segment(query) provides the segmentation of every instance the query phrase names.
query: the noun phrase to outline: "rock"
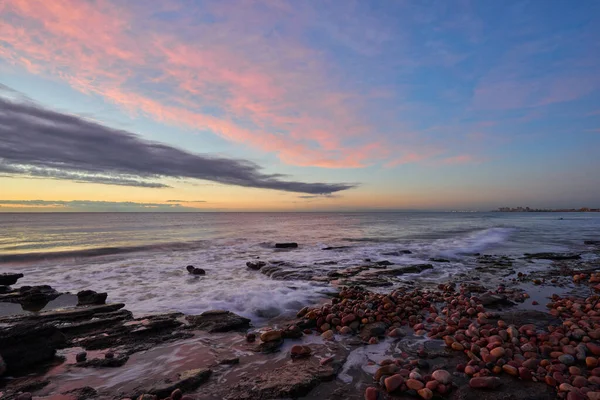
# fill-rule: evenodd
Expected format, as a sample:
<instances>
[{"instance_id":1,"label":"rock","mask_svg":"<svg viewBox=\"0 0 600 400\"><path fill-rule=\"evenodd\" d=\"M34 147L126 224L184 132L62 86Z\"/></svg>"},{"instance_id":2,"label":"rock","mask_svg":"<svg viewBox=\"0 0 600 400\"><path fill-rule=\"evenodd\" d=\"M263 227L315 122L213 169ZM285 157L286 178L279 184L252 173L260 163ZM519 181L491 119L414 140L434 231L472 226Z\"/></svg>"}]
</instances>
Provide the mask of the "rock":
<instances>
[{"instance_id":1,"label":"rock","mask_svg":"<svg viewBox=\"0 0 600 400\"><path fill-rule=\"evenodd\" d=\"M595 356L600 356L600 346L596 344L589 342L590 343L586 343L586 346L589 351Z\"/></svg>"},{"instance_id":2,"label":"rock","mask_svg":"<svg viewBox=\"0 0 600 400\"><path fill-rule=\"evenodd\" d=\"M378 382L380 381L382 377L387 376L395 375L398 370L398 367L394 364L390 364L381 367L377 370L374 376L374 380Z\"/></svg>"},{"instance_id":3,"label":"rock","mask_svg":"<svg viewBox=\"0 0 600 400\"><path fill-rule=\"evenodd\" d=\"M575 363L575 358L571 355L568 354L564 354L560 356L559 355L558 359L560 362L566 365L571 365Z\"/></svg>"},{"instance_id":4,"label":"rock","mask_svg":"<svg viewBox=\"0 0 600 400\"><path fill-rule=\"evenodd\" d=\"M251 400L272 399L291 398L295 399L305 396L314 388L322 382L333 380L342 363L333 363L325 365L320 365L316 357L298 360L287 363L277 368L266 371L257 375L250 375L241 377L237 383L230 387L225 395L217 397L225 400Z\"/></svg>"},{"instance_id":5,"label":"rock","mask_svg":"<svg viewBox=\"0 0 600 400\"><path fill-rule=\"evenodd\" d=\"M186 320L195 327L201 330L206 330L211 333L220 332L227 332L236 330L247 329L250 325L250 319L238 315L228 311L220 310L214 310L210 311L207 311L199 315L186 316Z\"/></svg>"},{"instance_id":6,"label":"rock","mask_svg":"<svg viewBox=\"0 0 600 400\"><path fill-rule=\"evenodd\" d=\"M5 371L6 373L7 368L6 364L4 360L0 354L0 376L4 375Z\"/></svg>"},{"instance_id":7,"label":"rock","mask_svg":"<svg viewBox=\"0 0 600 400\"><path fill-rule=\"evenodd\" d=\"M142 394L136 399L139 400L157 400L157 396L149 394Z\"/></svg>"},{"instance_id":8,"label":"rock","mask_svg":"<svg viewBox=\"0 0 600 400\"><path fill-rule=\"evenodd\" d=\"M417 391L423 388L424 388L424 386L423 382L420 381L415 379L408 379L406 382L406 384L409 389Z\"/></svg>"},{"instance_id":9,"label":"rock","mask_svg":"<svg viewBox=\"0 0 600 400\"><path fill-rule=\"evenodd\" d=\"M575 260L581 258L579 254L571 253L561 253L543 252L541 253L525 254L525 258L530 259L543 259L556 261L563 260Z\"/></svg>"},{"instance_id":10,"label":"rock","mask_svg":"<svg viewBox=\"0 0 600 400\"><path fill-rule=\"evenodd\" d=\"M246 336L246 340L248 343L252 343L255 342L256 338L256 334L252 333L248 333Z\"/></svg>"},{"instance_id":11,"label":"rock","mask_svg":"<svg viewBox=\"0 0 600 400\"><path fill-rule=\"evenodd\" d=\"M178 388L173 391L170 396L171 400L181 400L183 396L182 390Z\"/></svg>"},{"instance_id":12,"label":"rock","mask_svg":"<svg viewBox=\"0 0 600 400\"><path fill-rule=\"evenodd\" d=\"M585 239L584 244L589 245L600 245L600 240L586 240Z\"/></svg>"},{"instance_id":13,"label":"rock","mask_svg":"<svg viewBox=\"0 0 600 400\"><path fill-rule=\"evenodd\" d=\"M365 394L364 399L367 400L378 400L379 391L375 388L373 387L369 387L365 390Z\"/></svg>"},{"instance_id":14,"label":"rock","mask_svg":"<svg viewBox=\"0 0 600 400\"><path fill-rule=\"evenodd\" d=\"M277 243L275 244L275 248L297 248L298 246L298 244L294 242L289 242L285 243Z\"/></svg>"},{"instance_id":15,"label":"rock","mask_svg":"<svg viewBox=\"0 0 600 400\"><path fill-rule=\"evenodd\" d=\"M363 341L368 342L371 337L377 337L385 335L387 327L386 323L380 322L371 323L366 325L362 328L360 332L360 336Z\"/></svg>"},{"instance_id":16,"label":"rock","mask_svg":"<svg viewBox=\"0 0 600 400\"><path fill-rule=\"evenodd\" d=\"M259 270L263 267L266 266L266 262L262 261L251 261L246 263L246 266L251 269L255 270Z\"/></svg>"},{"instance_id":17,"label":"rock","mask_svg":"<svg viewBox=\"0 0 600 400\"><path fill-rule=\"evenodd\" d=\"M94 399L98 397L97 391L93 388L89 386L85 386L83 387L77 388L61 393L64 395L70 395L66 398L72 398L73 395L75 399L80 400Z\"/></svg>"},{"instance_id":18,"label":"rock","mask_svg":"<svg viewBox=\"0 0 600 400\"><path fill-rule=\"evenodd\" d=\"M493 306L510 305L515 304L509 300L505 295L499 294L493 294L488 292L478 296L478 297L481 302L483 306L488 307Z\"/></svg>"},{"instance_id":19,"label":"rock","mask_svg":"<svg viewBox=\"0 0 600 400\"><path fill-rule=\"evenodd\" d=\"M384 384L388 393L394 392L396 390L404 384L404 379L401 375L397 374L385 378L387 379L384 380Z\"/></svg>"},{"instance_id":20,"label":"rock","mask_svg":"<svg viewBox=\"0 0 600 400\"><path fill-rule=\"evenodd\" d=\"M13 375L17 375L28 372L31 369L38 367L42 363L52 360L54 358L57 349L66 343L66 339L59 329L54 326L32 322L22 323L0 329L0 353L6 365L6 373Z\"/></svg>"},{"instance_id":21,"label":"rock","mask_svg":"<svg viewBox=\"0 0 600 400\"><path fill-rule=\"evenodd\" d=\"M262 333L260 337L261 341L264 342L269 342L280 341L282 338L282 332L279 330L270 330L272 331L267 331Z\"/></svg>"},{"instance_id":22,"label":"rock","mask_svg":"<svg viewBox=\"0 0 600 400\"><path fill-rule=\"evenodd\" d=\"M417 391L417 392L422 399L428 400L432 398L433 396L433 392L428 388L424 388Z\"/></svg>"},{"instance_id":23,"label":"rock","mask_svg":"<svg viewBox=\"0 0 600 400\"><path fill-rule=\"evenodd\" d=\"M497 348L493 348L490 352L490 356L491 355L497 359L504 357L505 353L505 349L502 347L495 347Z\"/></svg>"},{"instance_id":24,"label":"rock","mask_svg":"<svg viewBox=\"0 0 600 400\"><path fill-rule=\"evenodd\" d=\"M193 275L205 275L205 270L201 268L197 268L192 265L188 265L186 268L187 272Z\"/></svg>"},{"instance_id":25,"label":"rock","mask_svg":"<svg viewBox=\"0 0 600 400\"><path fill-rule=\"evenodd\" d=\"M18 280L25 276L21 273L3 273L1 274L0 275L0 285L3 286L8 286L16 284Z\"/></svg>"},{"instance_id":26,"label":"rock","mask_svg":"<svg viewBox=\"0 0 600 400\"><path fill-rule=\"evenodd\" d=\"M126 364L129 358L126 354L122 354L117 357L112 356L103 358L97 358L77 363L77 366L81 367L100 368L117 368L122 366ZM109 353L105 354L108 355Z\"/></svg>"},{"instance_id":27,"label":"rock","mask_svg":"<svg viewBox=\"0 0 600 400\"><path fill-rule=\"evenodd\" d=\"M158 385L148 391L151 394L156 396L161 399L168 397L176 390L178 389L183 392L195 390L198 387L203 383L208 380L212 372L210 369L204 368L199 369L189 370L179 374L178 379L172 382L167 382Z\"/></svg>"},{"instance_id":28,"label":"rock","mask_svg":"<svg viewBox=\"0 0 600 400\"><path fill-rule=\"evenodd\" d=\"M87 352L83 351L85 352L80 352L76 354L76 360L78 363L81 362L86 361L87 357Z\"/></svg>"},{"instance_id":29,"label":"rock","mask_svg":"<svg viewBox=\"0 0 600 400\"><path fill-rule=\"evenodd\" d=\"M501 385L501 380L497 377L493 377L487 376L489 377L479 377L471 378L469 382L469 387L477 389L495 389Z\"/></svg>"},{"instance_id":30,"label":"rock","mask_svg":"<svg viewBox=\"0 0 600 400\"><path fill-rule=\"evenodd\" d=\"M331 340L333 339L335 334L334 333L332 330L327 330L321 334L321 337L326 340Z\"/></svg>"},{"instance_id":31,"label":"rock","mask_svg":"<svg viewBox=\"0 0 600 400\"><path fill-rule=\"evenodd\" d=\"M442 258L438 258L432 257L434 258L430 258L429 261L441 263L449 263L450 261L450 260Z\"/></svg>"},{"instance_id":32,"label":"rock","mask_svg":"<svg viewBox=\"0 0 600 400\"><path fill-rule=\"evenodd\" d=\"M440 383L447 385L451 382L452 378L451 374L448 371L440 369L441 370L437 370L432 373L432 378Z\"/></svg>"},{"instance_id":33,"label":"rock","mask_svg":"<svg viewBox=\"0 0 600 400\"><path fill-rule=\"evenodd\" d=\"M589 400L600 400L600 392L588 392L587 395Z\"/></svg>"},{"instance_id":34,"label":"rock","mask_svg":"<svg viewBox=\"0 0 600 400\"><path fill-rule=\"evenodd\" d=\"M502 367L502 370L506 373L513 376L519 376L519 373L517 368L513 366L508 364L504 364Z\"/></svg>"},{"instance_id":35,"label":"rock","mask_svg":"<svg viewBox=\"0 0 600 400\"><path fill-rule=\"evenodd\" d=\"M291 349L290 354L291 352L291 357L292 359L305 358L310 356L312 352L311 348L309 346L299 345L294 345Z\"/></svg>"},{"instance_id":36,"label":"rock","mask_svg":"<svg viewBox=\"0 0 600 400\"><path fill-rule=\"evenodd\" d=\"M25 392L20 394L15 397L15 400L32 400L33 397L31 393Z\"/></svg>"},{"instance_id":37,"label":"rock","mask_svg":"<svg viewBox=\"0 0 600 400\"><path fill-rule=\"evenodd\" d=\"M90 305L101 305L105 304L108 294L106 293L98 293L94 291L90 290L84 290L77 293L78 302L77 306Z\"/></svg>"}]
</instances>

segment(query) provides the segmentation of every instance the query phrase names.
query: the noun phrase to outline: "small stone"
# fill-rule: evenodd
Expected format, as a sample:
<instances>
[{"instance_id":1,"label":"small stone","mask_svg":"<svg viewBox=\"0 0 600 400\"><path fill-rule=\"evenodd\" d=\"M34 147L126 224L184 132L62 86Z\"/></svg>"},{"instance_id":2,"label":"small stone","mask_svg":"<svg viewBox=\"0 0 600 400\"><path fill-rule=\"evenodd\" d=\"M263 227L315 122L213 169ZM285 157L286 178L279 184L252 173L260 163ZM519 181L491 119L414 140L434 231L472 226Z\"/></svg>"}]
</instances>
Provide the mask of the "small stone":
<instances>
[{"instance_id":1,"label":"small stone","mask_svg":"<svg viewBox=\"0 0 600 400\"><path fill-rule=\"evenodd\" d=\"M496 377L486 377L479 377L471 378L468 385L472 388L481 389L495 389L501 385L500 379Z\"/></svg>"},{"instance_id":2,"label":"small stone","mask_svg":"<svg viewBox=\"0 0 600 400\"><path fill-rule=\"evenodd\" d=\"M600 346L596 344L589 342L585 344L587 345L586 346L591 353L596 356L600 356Z\"/></svg>"},{"instance_id":3,"label":"small stone","mask_svg":"<svg viewBox=\"0 0 600 400\"><path fill-rule=\"evenodd\" d=\"M582 388L588 385L588 381L585 377L581 376L575 376L572 382L572 385L578 388Z\"/></svg>"},{"instance_id":4,"label":"small stone","mask_svg":"<svg viewBox=\"0 0 600 400\"><path fill-rule=\"evenodd\" d=\"M385 379L384 382L386 389L388 393L394 392L396 390L404 384L404 379L401 375L397 374L395 374Z\"/></svg>"},{"instance_id":5,"label":"small stone","mask_svg":"<svg viewBox=\"0 0 600 400\"><path fill-rule=\"evenodd\" d=\"M179 389L175 389L171 394L171 400L181 400L183 396L183 394L181 390Z\"/></svg>"},{"instance_id":6,"label":"small stone","mask_svg":"<svg viewBox=\"0 0 600 400\"><path fill-rule=\"evenodd\" d=\"M76 362L84 362L87 358L87 352L83 351L76 354Z\"/></svg>"},{"instance_id":7,"label":"small stone","mask_svg":"<svg viewBox=\"0 0 600 400\"><path fill-rule=\"evenodd\" d=\"M149 394L143 394L139 396L137 400L157 400L157 396Z\"/></svg>"},{"instance_id":8,"label":"small stone","mask_svg":"<svg viewBox=\"0 0 600 400\"><path fill-rule=\"evenodd\" d=\"M282 336L282 332L278 330L270 330L272 331L267 331L262 333L260 337L261 341L264 342L268 342L277 341L281 340Z\"/></svg>"},{"instance_id":9,"label":"small stone","mask_svg":"<svg viewBox=\"0 0 600 400\"><path fill-rule=\"evenodd\" d=\"M518 376L519 374L519 372L517 368L511 365L507 364L506 364L502 366L502 370L508 374L514 376Z\"/></svg>"},{"instance_id":10,"label":"small stone","mask_svg":"<svg viewBox=\"0 0 600 400\"><path fill-rule=\"evenodd\" d=\"M332 340L334 337L334 332L331 330L327 330L321 334L321 337L326 340Z\"/></svg>"},{"instance_id":11,"label":"small stone","mask_svg":"<svg viewBox=\"0 0 600 400\"><path fill-rule=\"evenodd\" d=\"M422 399L428 400L432 398L433 397L433 393L430 389L426 388L423 388L417 391L417 392Z\"/></svg>"},{"instance_id":12,"label":"small stone","mask_svg":"<svg viewBox=\"0 0 600 400\"><path fill-rule=\"evenodd\" d=\"M112 352L110 351L105 354L105 359L113 359L115 356L116 355Z\"/></svg>"},{"instance_id":13,"label":"small stone","mask_svg":"<svg viewBox=\"0 0 600 400\"><path fill-rule=\"evenodd\" d=\"M505 349L502 347L496 347L490 351L490 355L491 355L497 359L504 357L505 353Z\"/></svg>"},{"instance_id":14,"label":"small stone","mask_svg":"<svg viewBox=\"0 0 600 400\"><path fill-rule=\"evenodd\" d=\"M589 392L586 394L589 400L600 400L600 392Z\"/></svg>"},{"instance_id":15,"label":"small stone","mask_svg":"<svg viewBox=\"0 0 600 400\"><path fill-rule=\"evenodd\" d=\"M458 342L454 342L451 344L451 348L456 351L462 351L464 350L464 346Z\"/></svg>"},{"instance_id":16,"label":"small stone","mask_svg":"<svg viewBox=\"0 0 600 400\"><path fill-rule=\"evenodd\" d=\"M407 387L410 389L417 391L423 388L424 386L424 384L422 382L415 379L408 379L406 382Z\"/></svg>"},{"instance_id":17,"label":"small stone","mask_svg":"<svg viewBox=\"0 0 600 400\"><path fill-rule=\"evenodd\" d=\"M312 352L311 348L309 346L299 345L294 345L291 349L290 354L291 352L291 358L296 359L301 358L305 358L310 356Z\"/></svg>"},{"instance_id":18,"label":"small stone","mask_svg":"<svg viewBox=\"0 0 600 400\"><path fill-rule=\"evenodd\" d=\"M596 368L598 365L598 359L593 357L586 357L585 361L588 368Z\"/></svg>"},{"instance_id":19,"label":"small stone","mask_svg":"<svg viewBox=\"0 0 600 400\"><path fill-rule=\"evenodd\" d=\"M452 379L451 375L448 371L440 369L441 370L437 370L432 373L432 378L436 381L443 384L448 384L450 383Z\"/></svg>"},{"instance_id":20,"label":"small stone","mask_svg":"<svg viewBox=\"0 0 600 400\"><path fill-rule=\"evenodd\" d=\"M27 392L23 393L22 393L15 397L15 400L32 400L33 397L31 393Z\"/></svg>"},{"instance_id":21,"label":"small stone","mask_svg":"<svg viewBox=\"0 0 600 400\"><path fill-rule=\"evenodd\" d=\"M368 343L372 345L374 344L378 344L379 342L378 338L376 337L372 337L370 338Z\"/></svg>"},{"instance_id":22,"label":"small stone","mask_svg":"<svg viewBox=\"0 0 600 400\"><path fill-rule=\"evenodd\" d=\"M569 392L575 390L575 389L572 385L565 383L561 383L559 387L559 391L564 392Z\"/></svg>"},{"instance_id":23,"label":"small stone","mask_svg":"<svg viewBox=\"0 0 600 400\"><path fill-rule=\"evenodd\" d=\"M256 334L252 333L248 333L246 336L246 340L248 343L252 343L255 342L256 338Z\"/></svg>"},{"instance_id":24,"label":"small stone","mask_svg":"<svg viewBox=\"0 0 600 400\"><path fill-rule=\"evenodd\" d=\"M364 395L365 400L377 400L378 398L379 391L376 388L372 387L368 387L365 391L365 397Z\"/></svg>"},{"instance_id":25,"label":"small stone","mask_svg":"<svg viewBox=\"0 0 600 400\"><path fill-rule=\"evenodd\" d=\"M564 354L560 356L559 355L558 359L560 362L566 365L571 365L575 363L575 359L572 355L568 354Z\"/></svg>"},{"instance_id":26,"label":"small stone","mask_svg":"<svg viewBox=\"0 0 600 400\"><path fill-rule=\"evenodd\" d=\"M376 372L374 376L374 381L379 382L383 376L388 376L394 375L398 371L398 367L394 364L390 364L379 368Z\"/></svg>"}]
</instances>

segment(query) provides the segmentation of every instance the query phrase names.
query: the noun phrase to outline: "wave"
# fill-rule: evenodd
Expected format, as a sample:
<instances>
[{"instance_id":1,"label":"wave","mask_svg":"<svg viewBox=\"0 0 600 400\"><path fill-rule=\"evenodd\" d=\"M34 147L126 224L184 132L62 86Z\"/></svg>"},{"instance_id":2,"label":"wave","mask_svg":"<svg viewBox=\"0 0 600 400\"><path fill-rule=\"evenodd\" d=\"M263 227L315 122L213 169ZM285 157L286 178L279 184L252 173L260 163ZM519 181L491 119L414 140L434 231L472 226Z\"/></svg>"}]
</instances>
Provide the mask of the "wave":
<instances>
[{"instance_id":1,"label":"wave","mask_svg":"<svg viewBox=\"0 0 600 400\"><path fill-rule=\"evenodd\" d=\"M201 248L205 241L192 241L190 242L175 242L146 245L113 247L105 247L91 248L63 251L41 252L16 253L4 255L0 255L0 263L25 262L78 258L86 258L102 256L113 255L146 251L183 251Z\"/></svg>"},{"instance_id":2,"label":"wave","mask_svg":"<svg viewBox=\"0 0 600 400\"><path fill-rule=\"evenodd\" d=\"M515 230L514 228L508 228L497 227L477 231L465 236L448 240L441 240L438 246L445 249L438 254L449 256L454 256L477 253L483 251L492 246L501 244L507 240Z\"/></svg>"}]
</instances>

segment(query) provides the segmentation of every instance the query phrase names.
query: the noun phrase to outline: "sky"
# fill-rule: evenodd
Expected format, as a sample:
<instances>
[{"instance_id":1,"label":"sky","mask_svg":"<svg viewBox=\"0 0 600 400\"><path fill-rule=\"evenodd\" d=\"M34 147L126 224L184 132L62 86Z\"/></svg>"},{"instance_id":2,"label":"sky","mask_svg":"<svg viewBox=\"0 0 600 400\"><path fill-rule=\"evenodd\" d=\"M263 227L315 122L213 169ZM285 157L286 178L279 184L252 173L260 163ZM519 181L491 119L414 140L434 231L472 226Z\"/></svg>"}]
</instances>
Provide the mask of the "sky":
<instances>
[{"instance_id":1,"label":"sky","mask_svg":"<svg viewBox=\"0 0 600 400\"><path fill-rule=\"evenodd\" d=\"M0 0L0 211L228 211L481 210L521 206L545 208L600 207L600 2L594 0L454 1L334 1L252 0L218 1Z\"/></svg>"}]
</instances>

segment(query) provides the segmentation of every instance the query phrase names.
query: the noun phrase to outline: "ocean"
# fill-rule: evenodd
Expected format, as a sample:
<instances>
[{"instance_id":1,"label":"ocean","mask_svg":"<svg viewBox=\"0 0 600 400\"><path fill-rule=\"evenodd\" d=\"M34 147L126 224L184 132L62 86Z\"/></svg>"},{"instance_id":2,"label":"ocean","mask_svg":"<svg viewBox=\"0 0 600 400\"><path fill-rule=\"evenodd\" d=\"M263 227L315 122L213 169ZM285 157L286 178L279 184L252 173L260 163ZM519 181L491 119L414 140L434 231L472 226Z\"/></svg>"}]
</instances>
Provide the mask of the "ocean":
<instances>
[{"instance_id":1,"label":"ocean","mask_svg":"<svg viewBox=\"0 0 600 400\"><path fill-rule=\"evenodd\" d=\"M393 213L36 213L0 214L0 272L21 272L25 274L18 285L35 285L48 284L60 291L74 293L85 288L108 293L110 302L122 302L137 315L174 311L195 314L211 309L226 309L257 321L292 315L303 306L321 302L333 290L331 284L318 280L334 271L372 261L386 260L398 266L429 263L435 267L420 274L408 274L397 277L397 285L418 280L432 283L443 282L453 275L471 273L476 266L475 253L522 257L524 253L545 252L577 252L585 249L584 240L600 240L600 213L475 213L397 212ZM246 267L246 262L258 259L281 266L285 273L269 276ZM189 264L206 270L206 276L190 276L185 268ZM297 249L274 249L276 242L298 242ZM377 288L378 291L392 290L394 286ZM448 262L430 261L442 258Z\"/></svg>"}]
</instances>

